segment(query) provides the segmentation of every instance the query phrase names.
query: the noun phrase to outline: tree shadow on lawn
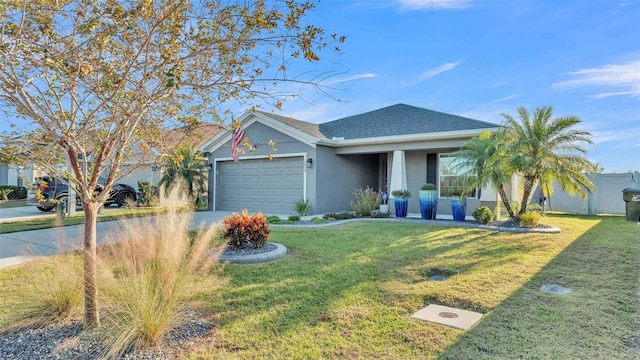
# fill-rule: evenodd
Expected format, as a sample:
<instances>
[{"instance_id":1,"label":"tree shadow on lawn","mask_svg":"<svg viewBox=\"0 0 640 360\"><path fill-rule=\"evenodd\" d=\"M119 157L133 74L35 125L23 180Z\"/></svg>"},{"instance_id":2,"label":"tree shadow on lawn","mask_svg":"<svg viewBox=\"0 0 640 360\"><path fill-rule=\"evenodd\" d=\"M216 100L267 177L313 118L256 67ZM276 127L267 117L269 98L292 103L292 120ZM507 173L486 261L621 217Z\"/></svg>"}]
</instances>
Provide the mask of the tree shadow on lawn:
<instances>
[{"instance_id":1,"label":"tree shadow on lawn","mask_svg":"<svg viewBox=\"0 0 640 360\"><path fill-rule=\"evenodd\" d=\"M581 235L573 234L577 238L522 286L485 317L477 326L467 333L441 355L443 359L515 358L634 358L639 355L638 330L640 326L640 311L638 303L638 288L640 248L637 243L640 230L634 223L626 222L623 217L563 216L557 218L591 221L596 224ZM544 283L552 283L573 289L572 294L561 296L544 293L539 290Z\"/></svg>"},{"instance_id":2,"label":"tree shadow on lawn","mask_svg":"<svg viewBox=\"0 0 640 360\"><path fill-rule=\"evenodd\" d=\"M474 298L468 291L479 291L468 284L470 280L464 277L493 272L514 262L509 256L497 258L496 254L527 253L538 249L540 244L531 243L528 236L483 230L415 224L378 223L349 223L330 229L277 229L272 234L272 240L286 245L291 254L276 262L253 265L228 265L227 270L232 276L231 282L211 298L212 309L222 327L247 328L256 333L284 334L306 328L331 324L337 329L350 327L359 322L370 323L389 315L394 321L407 322L402 327L421 329L423 337L426 325L409 320L409 315L424 306L424 300L433 294L445 294L436 300L446 305L459 305L472 310L484 310L492 307L493 302L487 304ZM452 266L457 273L444 283L428 281L428 268ZM426 343L416 347L432 351L433 344ZM406 342L407 336L397 336L397 341ZM376 226L374 234L369 230L372 226ZM408 337L415 341L413 332ZM460 331L447 329L446 333ZM497 305L504 297L494 301ZM487 276L488 283L494 280Z\"/></svg>"}]
</instances>

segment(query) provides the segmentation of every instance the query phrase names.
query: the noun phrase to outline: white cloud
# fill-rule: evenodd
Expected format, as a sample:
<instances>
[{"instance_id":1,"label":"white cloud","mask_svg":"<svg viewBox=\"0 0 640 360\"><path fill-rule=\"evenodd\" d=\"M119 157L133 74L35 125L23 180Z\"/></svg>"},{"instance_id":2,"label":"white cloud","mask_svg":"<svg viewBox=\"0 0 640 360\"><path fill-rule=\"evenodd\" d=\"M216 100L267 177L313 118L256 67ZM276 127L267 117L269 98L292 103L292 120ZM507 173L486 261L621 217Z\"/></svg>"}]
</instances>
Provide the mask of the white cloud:
<instances>
[{"instance_id":1,"label":"white cloud","mask_svg":"<svg viewBox=\"0 0 640 360\"><path fill-rule=\"evenodd\" d=\"M588 98L597 99L601 99L614 96L621 96L628 95L635 96L640 95L640 90L636 89L636 90L617 92L602 93L590 95L589 94Z\"/></svg>"},{"instance_id":2,"label":"white cloud","mask_svg":"<svg viewBox=\"0 0 640 360\"><path fill-rule=\"evenodd\" d=\"M491 101L488 103L495 103L507 101L515 98L519 96L516 94L514 94L503 98L502 98Z\"/></svg>"},{"instance_id":3,"label":"white cloud","mask_svg":"<svg viewBox=\"0 0 640 360\"><path fill-rule=\"evenodd\" d=\"M433 77L437 75L450 70L456 67L461 61L462 60L458 60L458 61L451 63L445 63L437 67L427 70L424 72L419 76L419 80L422 81Z\"/></svg>"},{"instance_id":4,"label":"white cloud","mask_svg":"<svg viewBox=\"0 0 640 360\"><path fill-rule=\"evenodd\" d=\"M471 1L467 0L397 0L397 4L399 5L401 10L433 10L456 9L463 9L469 7Z\"/></svg>"},{"instance_id":5,"label":"white cloud","mask_svg":"<svg viewBox=\"0 0 640 360\"><path fill-rule=\"evenodd\" d=\"M364 74L359 74L351 76L329 81L325 85L330 85L347 82L362 79L370 78L374 78L378 77L378 75L373 73L362 73Z\"/></svg>"},{"instance_id":6,"label":"white cloud","mask_svg":"<svg viewBox=\"0 0 640 360\"><path fill-rule=\"evenodd\" d=\"M568 75L573 75L573 79L552 84L553 88L575 88L583 86L601 86L609 88L619 88L623 91L607 91L595 94L589 96L588 98L601 99L613 96L626 96L624 95L636 96L640 96L640 60L637 60L622 64L609 64L596 68L589 68L581 69L568 73Z\"/></svg>"},{"instance_id":7,"label":"white cloud","mask_svg":"<svg viewBox=\"0 0 640 360\"><path fill-rule=\"evenodd\" d=\"M602 129L590 130L586 129L592 134L591 139L596 145L604 143L613 142L627 142L637 140L638 136L638 128L613 129L601 128ZM584 127L588 128L587 123Z\"/></svg>"}]
</instances>

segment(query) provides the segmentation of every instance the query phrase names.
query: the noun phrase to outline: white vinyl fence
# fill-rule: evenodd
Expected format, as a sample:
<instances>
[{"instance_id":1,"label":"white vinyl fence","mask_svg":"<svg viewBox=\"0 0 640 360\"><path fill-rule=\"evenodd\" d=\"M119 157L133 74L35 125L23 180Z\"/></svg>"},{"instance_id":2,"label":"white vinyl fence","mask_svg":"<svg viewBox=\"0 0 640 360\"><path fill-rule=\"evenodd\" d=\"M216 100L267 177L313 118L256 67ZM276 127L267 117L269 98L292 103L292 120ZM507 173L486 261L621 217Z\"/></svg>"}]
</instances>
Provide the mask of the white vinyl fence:
<instances>
[{"instance_id":1,"label":"white vinyl fence","mask_svg":"<svg viewBox=\"0 0 640 360\"><path fill-rule=\"evenodd\" d=\"M554 184L554 190L549 202L547 202L547 207L554 211L582 214L626 214L626 208L622 191L627 188L640 188L640 172L619 173L592 173L588 174L589 179L595 184L596 190L589 194L585 200L576 195L572 197L561 188L558 184ZM539 198L540 194L539 186L534 194L532 202L536 202Z\"/></svg>"}]
</instances>

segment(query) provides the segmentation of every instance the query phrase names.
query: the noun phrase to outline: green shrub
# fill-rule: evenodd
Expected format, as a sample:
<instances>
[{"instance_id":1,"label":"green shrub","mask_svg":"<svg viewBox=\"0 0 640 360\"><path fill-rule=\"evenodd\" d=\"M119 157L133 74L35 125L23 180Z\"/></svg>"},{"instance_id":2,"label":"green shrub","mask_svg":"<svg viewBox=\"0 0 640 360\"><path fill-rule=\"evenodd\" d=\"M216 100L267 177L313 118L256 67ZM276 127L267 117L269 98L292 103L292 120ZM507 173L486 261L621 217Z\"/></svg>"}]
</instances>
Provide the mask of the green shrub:
<instances>
[{"instance_id":1,"label":"green shrub","mask_svg":"<svg viewBox=\"0 0 640 360\"><path fill-rule=\"evenodd\" d=\"M355 214L351 212L347 211L342 211L342 212L335 214L335 219L340 220L342 220L351 219L355 217Z\"/></svg>"},{"instance_id":2,"label":"green shrub","mask_svg":"<svg viewBox=\"0 0 640 360\"><path fill-rule=\"evenodd\" d=\"M420 189L421 190L437 190L437 188L435 184L429 183L425 183L427 184L422 185Z\"/></svg>"},{"instance_id":3,"label":"green shrub","mask_svg":"<svg viewBox=\"0 0 640 360\"><path fill-rule=\"evenodd\" d=\"M392 192L392 196L398 199L407 199L411 197L412 195L408 190L404 189L400 190L393 190Z\"/></svg>"},{"instance_id":4,"label":"green shrub","mask_svg":"<svg viewBox=\"0 0 640 360\"><path fill-rule=\"evenodd\" d=\"M488 223L493 219L494 215L492 211L487 207L486 206L482 206L478 208L472 213L472 215L476 221L482 224L486 224Z\"/></svg>"},{"instance_id":5,"label":"green shrub","mask_svg":"<svg viewBox=\"0 0 640 360\"><path fill-rule=\"evenodd\" d=\"M301 217L296 215L292 215L288 217L288 221L293 222L299 221Z\"/></svg>"},{"instance_id":6,"label":"green shrub","mask_svg":"<svg viewBox=\"0 0 640 360\"><path fill-rule=\"evenodd\" d=\"M276 216L269 216L267 219L268 223L274 224L278 224L282 222L282 218L281 220L280 217Z\"/></svg>"},{"instance_id":7,"label":"green shrub","mask_svg":"<svg viewBox=\"0 0 640 360\"><path fill-rule=\"evenodd\" d=\"M252 215L248 214L247 210L243 210L241 214L233 213L233 215L224 219L223 223L225 227L224 238L228 241L228 245L234 250L245 248L250 244L255 248L263 248L269 237L270 229L267 223L267 218L259 212Z\"/></svg>"},{"instance_id":8,"label":"green shrub","mask_svg":"<svg viewBox=\"0 0 640 360\"><path fill-rule=\"evenodd\" d=\"M158 187L151 185L151 182L147 180L139 180L138 183L138 202L140 206L147 207L152 207L157 206L158 202Z\"/></svg>"},{"instance_id":9,"label":"green shrub","mask_svg":"<svg viewBox=\"0 0 640 360\"><path fill-rule=\"evenodd\" d=\"M315 224L321 224L326 222L328 220L322 219L324 218L315 217L310 220L310 221Z\"/></svg>"},{"instance_id":10,"label":"green shrub","mask_svg":"<svg viewBox=\"0 0 640 360\"><path fill-rule=\"evenodd\" d=\"M366 216L370 216L372 211L378 208L380 204L381 200L380 194L371 188L367 187L364 191L362 188L356 189L353 194L355 198L350 202L350 206L355 212L356 216L361 217Z\"/></svg>"},{"instance_id":11,"label":"green shrub","mask_svg":"<svg viewBox=\"0 0 640 360\"><path fill-rule=\"evenodd\" d=\"M335 220L336 218L336 213L332 212L328 212L330 213L325 213L322 218L326 220L332 219Z\"/></svg>"},{"instance_id":12,"label":"green shrub","mask_svg":"<svg viewBox=\"0 0 640 360\"><path fill-rule=\"evenodd\" d=\"M301 216L305 216L307 215L310 208L309 201L308 199L304 200L305 199L301 199L296 202L294 206L294 210Z\"/></svg>"},{"instance_id":13,"label":"green shrub","mask_svg":"<svg viewBox=\"0 0 640 360\"><path fill-rule=\"evenodd\" d=\"M539 213L533 212L529 212L520 216L520 225L524 227L536 227L538 224L541 217Z\"/></svg>"},{"instance_id":14,"label":"green shrub","mask_svg":"<svg viewBox=\"0 0 640 360\"><path fill-rule=\"evenodd\" d=\"M26 199L27 195L27 188L20 186L4 185L0 185L0 200L2 200L2 192L6 190L7 192L7 199L10 200L19 200Z\"/></svg>"},{"instance_id":15,"label":"green shrub","mask_svg":"<svg viewBox=\"0 0 640 360\"><path fill-rule=\"evenodd\" d=\"M382 212L378 210L375 210L371 212L371 217L374 218L387 218L391 215L387 212Z\"/></svg>"}]
</instances>

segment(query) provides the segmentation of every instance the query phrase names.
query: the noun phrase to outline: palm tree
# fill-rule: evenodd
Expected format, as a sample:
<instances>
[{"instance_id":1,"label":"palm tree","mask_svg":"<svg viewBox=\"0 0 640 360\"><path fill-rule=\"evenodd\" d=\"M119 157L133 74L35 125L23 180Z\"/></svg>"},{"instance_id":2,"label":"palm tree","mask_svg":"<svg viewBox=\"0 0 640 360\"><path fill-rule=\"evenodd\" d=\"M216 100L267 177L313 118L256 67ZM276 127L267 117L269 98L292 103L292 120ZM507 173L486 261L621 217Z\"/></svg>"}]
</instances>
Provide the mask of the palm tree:
<instances>
[{"instance_id":1,"label":"palm tree","mask_svg":"<svg viewBox=\"0 0 640 360\"><path fill-rule=\"evenodd\" d=\"M187 196L196 205L202 194L206 192L207 174L206 160L200 156L194 147L185 144L177 147L174 153L165 161L163 174L157 186L165 185L165 194L168 195L175 186L180 186L181 193Z\"/></svg>"},{"instance_id":2,"label":"palm tree","mask_svg":"<svg viewBox=\"0 0 640 360\"><path fill-rule=\"evenodd\" d=\"M460 150L453 153L456 158L454 169L456 171L464 170L475 173L465 178L473 180L467 183L467 192L472 191L473 188L484 187L491 184L497 189L497 193L510 217L515 219L515 215L510 205L509 200L506 195L505 184L509 182L514 170L511 168L506 156L506 152L505 130L500 130L492 134L486 130L477 137L471 139L463 144ZM496 198L496 202L501 201Z\"/></svg>"},{"instance_id":3,"label":"palm tree","mask_svg":"<svg viewBox=\"0 0 640 360\"><path fill-rule=\"evenodd\" d=\"M526 213L526 206L537 181L542 180L544 188L548 188L549 183L555 180L566 191L571 195L578 194L584 199L587 192L591 192L594 186L584 173L595 168L594 164L584 157L588 153L579 143L585 143L592 145L590 132L574 129L581 121L577 116L565 116L552 119L553 107L545 106L536 109L532 115L523 107L518 107L519 121L507 114L502 114L505 120L508 162L524 179L524 190L519 215Z\"/></svg>"}]
</instances>

